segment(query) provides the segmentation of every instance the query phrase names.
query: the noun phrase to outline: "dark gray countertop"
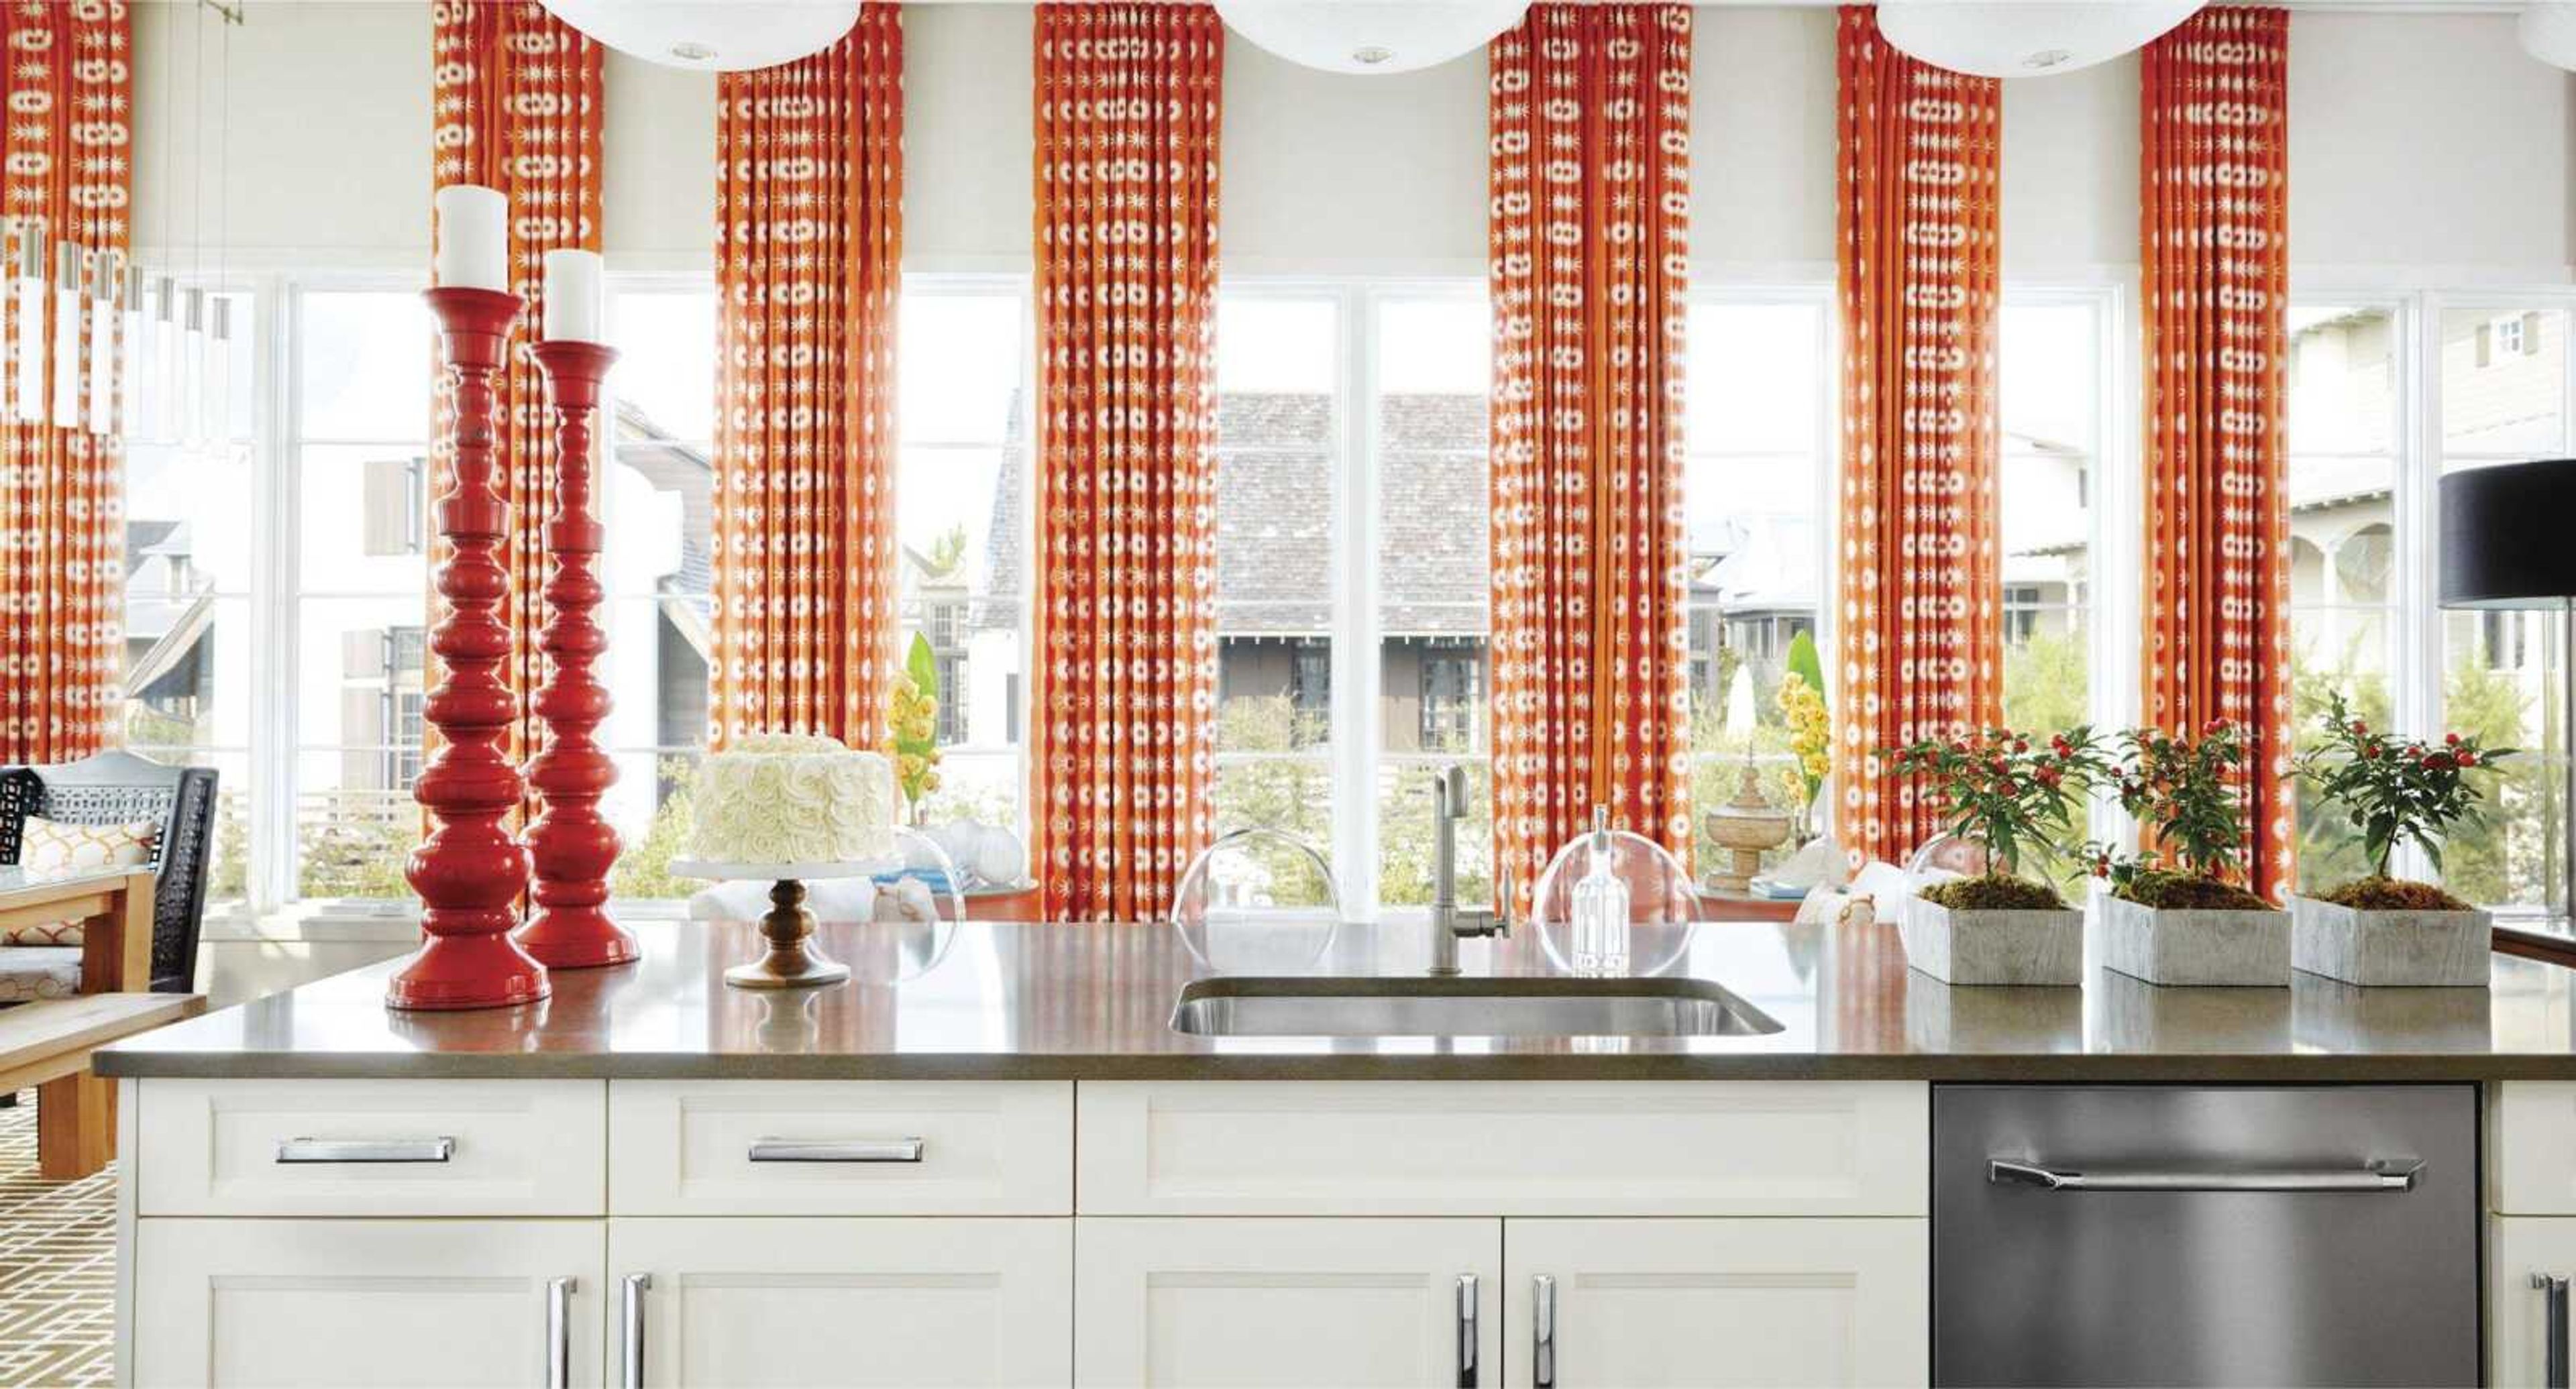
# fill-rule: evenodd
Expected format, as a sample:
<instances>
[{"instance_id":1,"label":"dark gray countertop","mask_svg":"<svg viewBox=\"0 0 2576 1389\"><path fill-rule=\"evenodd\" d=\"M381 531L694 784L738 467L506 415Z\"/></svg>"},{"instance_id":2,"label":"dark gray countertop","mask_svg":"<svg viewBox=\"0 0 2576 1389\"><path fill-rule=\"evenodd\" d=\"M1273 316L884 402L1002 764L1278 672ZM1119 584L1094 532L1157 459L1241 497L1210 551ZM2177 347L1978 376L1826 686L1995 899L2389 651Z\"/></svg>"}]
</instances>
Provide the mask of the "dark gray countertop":
<instances>
[{"instance_id":1,"label":"dark gray countertop","mask_svg":"<svg viewBox=\"0 0 2576 1389\"><path fill-rule=\"evenodd\" d=\"M821 934L828 954L855 967L856 982L802 993L748 993L722 984L722 969L755 953L750 925L642 922L643 961L611 970L556 971L553 997L519 1009L409 1014L383 1008L385 963L122 1041L96 1054L101 1075L183 1077L1576 1079L2297 1080L2576 1079L2576 972L2497 955L2490 989L2361 989L2302 973L2290 988L2159 988L2095 968L2083 988L1950 987L1907 969L1893 929L1706 922L1668 972L1720 982L1785 1026L1766 1036L1659 1039L1213 1038L1178 1035L1167 1024L1180 987L1210 974L1165 927L974 924L945 929L827 923ZM1324 966L1340 974L1419 975L1427 928L1345 928ZM1507 942L1466 942L1467 973L1543 977L1552 966L1525 931Z\"/></svg>"}]
</instances>

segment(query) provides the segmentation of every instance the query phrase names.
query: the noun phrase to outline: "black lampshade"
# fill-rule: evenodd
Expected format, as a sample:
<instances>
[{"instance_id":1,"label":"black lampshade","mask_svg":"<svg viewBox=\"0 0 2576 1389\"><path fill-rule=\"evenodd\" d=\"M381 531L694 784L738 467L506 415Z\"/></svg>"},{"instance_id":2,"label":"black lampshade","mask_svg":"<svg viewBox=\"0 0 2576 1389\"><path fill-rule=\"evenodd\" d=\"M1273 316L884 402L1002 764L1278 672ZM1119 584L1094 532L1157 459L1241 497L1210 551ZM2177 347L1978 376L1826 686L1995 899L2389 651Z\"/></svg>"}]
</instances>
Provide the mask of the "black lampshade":
<instances>
[{"instance_id":1,"label":"black lampshade","mask_svg":"<svg viewBox=\"0 0 2576 1389\"><path fill-rule=\"evenodd\" d=\"M2555 459L2468 469L2440 477L2439 603L2451 608L2518 608L2551 605L2576 597L2576 459Z\"/></svg>"}]
</instances>

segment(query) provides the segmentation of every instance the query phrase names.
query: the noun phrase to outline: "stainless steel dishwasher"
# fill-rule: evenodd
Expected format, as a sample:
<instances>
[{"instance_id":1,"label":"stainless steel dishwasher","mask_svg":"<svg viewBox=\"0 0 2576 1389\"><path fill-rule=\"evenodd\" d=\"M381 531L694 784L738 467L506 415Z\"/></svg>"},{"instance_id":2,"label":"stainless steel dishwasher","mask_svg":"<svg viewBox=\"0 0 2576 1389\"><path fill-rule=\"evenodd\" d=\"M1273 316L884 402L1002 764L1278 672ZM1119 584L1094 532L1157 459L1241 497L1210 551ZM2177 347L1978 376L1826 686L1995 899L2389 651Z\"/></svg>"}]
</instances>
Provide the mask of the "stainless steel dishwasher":
<instances>
[{"instance_id":1,"label":"stainless steel dishwasher","mask_svg":"<svg viewBox=\"0 0 2576 1389\"><path fill-rule=\"evenodd\" d=\"M1942 1085L1933 1095L1933 1383L1944 1386L2275 1385L2475 1385L2480 1379L2477 1095L2471 1085L2240 1087Z\"/></svg>"}]
</instances>

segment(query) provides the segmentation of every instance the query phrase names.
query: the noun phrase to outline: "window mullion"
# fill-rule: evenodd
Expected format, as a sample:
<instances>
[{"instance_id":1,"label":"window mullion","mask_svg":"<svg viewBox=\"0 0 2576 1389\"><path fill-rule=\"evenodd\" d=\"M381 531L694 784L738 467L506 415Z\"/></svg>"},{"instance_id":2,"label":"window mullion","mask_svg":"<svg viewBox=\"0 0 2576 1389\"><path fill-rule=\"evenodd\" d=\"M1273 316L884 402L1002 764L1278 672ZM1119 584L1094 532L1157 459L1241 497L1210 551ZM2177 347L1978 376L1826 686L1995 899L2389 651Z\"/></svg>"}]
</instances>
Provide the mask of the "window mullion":
<instances>
[{"instance_id":1,"label":"window mullion","mask_svg":"<svg viewBox=\"0 0 2576 1389\"><path fill-rule=\"evenodd\" d=\"M267 364L266 389L254 391L254 529L249 676L253 701L250 730L247 896L253 913L272 911L295 896L295 794L299 643L297 597L301 549L300 462L293 426L299 417L300 375L293 367L301 315L301 287L266 281L253 306L255 338Z\"/></svg>"},{"instance_id":2,"label":"window mullion","mask_svg":"<svg viewBox=\"0 0 2576 1389\"><path fill-rule=\"evenodd\" d=\"M1376 774L1381 669L1378 634L1378 403L1375 390L1379 297L1354 287L1339 293L1339 465L1335 471L1339 547L1335 594L1333 786L1334 854L1347 917L1374 919L1378 914L1378 816Z\"/></svg>"}]
</instances>

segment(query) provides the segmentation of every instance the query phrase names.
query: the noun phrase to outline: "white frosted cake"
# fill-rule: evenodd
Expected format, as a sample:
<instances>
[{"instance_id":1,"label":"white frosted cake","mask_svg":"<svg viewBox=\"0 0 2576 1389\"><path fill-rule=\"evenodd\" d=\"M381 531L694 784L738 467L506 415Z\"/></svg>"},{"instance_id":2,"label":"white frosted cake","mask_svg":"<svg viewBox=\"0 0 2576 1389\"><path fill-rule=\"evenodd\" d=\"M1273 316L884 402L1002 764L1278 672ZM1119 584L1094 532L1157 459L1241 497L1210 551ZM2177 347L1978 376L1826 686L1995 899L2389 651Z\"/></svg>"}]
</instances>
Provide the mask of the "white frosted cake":
<instances>
[{"instance_id":1,"label":"white frosted cake","mask_svg":"<svg viewBox=\"0 0 2576 1389\"><path fill-rule=\"evenodd\" d=\"M879 754L852 750L836 740L820 736L772 733L747 736L704 761L694 791L694 822L688 857L709 862L743 864L841 864L887 860L893 855L894 780L890 763Z\"/></svg>"}]
</instances>

